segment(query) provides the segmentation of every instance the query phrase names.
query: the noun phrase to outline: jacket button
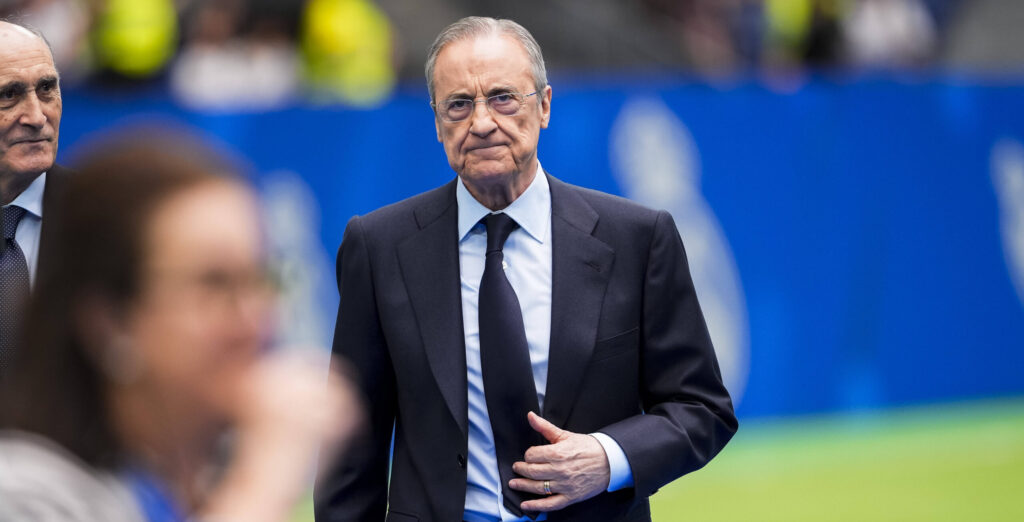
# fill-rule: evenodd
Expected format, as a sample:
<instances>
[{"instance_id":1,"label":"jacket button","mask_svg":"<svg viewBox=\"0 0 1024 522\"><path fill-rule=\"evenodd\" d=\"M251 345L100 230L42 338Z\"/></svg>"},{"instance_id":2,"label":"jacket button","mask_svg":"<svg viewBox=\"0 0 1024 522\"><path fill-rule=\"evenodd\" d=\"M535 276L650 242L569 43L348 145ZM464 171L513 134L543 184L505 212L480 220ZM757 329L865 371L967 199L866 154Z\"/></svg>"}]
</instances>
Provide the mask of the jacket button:
<instances>
[{"instance_id":1,"label":"jacket button","mask_svg":"<svg viewBox=\"0 0 1024 522\"><path fill-rule=\"evenodd\" d=\"M465 469L466 465L466 461L465 457L461 454L457 454L457 460L459 467Z\"/></svg>"}]
</instances>

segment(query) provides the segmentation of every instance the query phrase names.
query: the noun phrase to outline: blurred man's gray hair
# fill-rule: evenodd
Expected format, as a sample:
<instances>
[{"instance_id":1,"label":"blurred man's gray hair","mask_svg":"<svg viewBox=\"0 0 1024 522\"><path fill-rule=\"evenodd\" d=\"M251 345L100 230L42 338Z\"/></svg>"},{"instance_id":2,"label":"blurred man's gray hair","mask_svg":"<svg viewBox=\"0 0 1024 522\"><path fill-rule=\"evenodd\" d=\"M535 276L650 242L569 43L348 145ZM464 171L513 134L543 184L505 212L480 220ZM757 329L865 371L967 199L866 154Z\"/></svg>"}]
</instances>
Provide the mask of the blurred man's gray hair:
<instances>
[{"instance_id":1,"label":"blurred man's gray hair","mask_svg":"<svg viewBox=\"0 0 1024 522\"><path fill-rule=\"evenodd\" d=\"M461 19L446 27L436 38L429 50L425 67L425 74L429 93L432 103L434 100L434 71L436 60L442 49L450 43L470 38L494 34L503 34L513 37L523 46L527 53L531 64L532 73L536 90L540 91L548 84L543 56L539 45L527 29L512 20L470 16Z\"/></svg>"}]
</instances>

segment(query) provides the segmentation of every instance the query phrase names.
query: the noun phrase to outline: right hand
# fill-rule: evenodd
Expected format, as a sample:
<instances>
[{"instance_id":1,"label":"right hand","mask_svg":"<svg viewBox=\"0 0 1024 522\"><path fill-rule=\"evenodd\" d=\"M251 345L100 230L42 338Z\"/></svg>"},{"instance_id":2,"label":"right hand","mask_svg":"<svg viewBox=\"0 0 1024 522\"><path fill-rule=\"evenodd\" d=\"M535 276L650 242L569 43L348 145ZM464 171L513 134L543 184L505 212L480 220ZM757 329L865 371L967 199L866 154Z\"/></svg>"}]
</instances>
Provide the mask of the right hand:
<instances>
[{"instance_id":1,"label":"right hand","mask_svg":"<svg viewBox=\"0 0 1024 522\"><path fill-rule=\"evenodd\" d=\"M334 449L346 443L362 423L363 415L357 392L349 380L334 368L326 371L327 355L305 349L289 349L270 355L255 365L244 388L238 423L239 436L252 438L279 449L301 447Z\"/></svg>"},{"instance_id":2,"label":"right hand","mask_svg":"<svg viewBox=\"0 0 1024 522\"><path fill-rule=\"evenodd\" d=\"M244 383L236 401L235 429L236 437L233 455L223 480L211 494L200 515L211 520L236 520L278 522L290 519L299 500L308 493L318 452L340 451L363 423L363 412L354 386L335 368L327 369L326 354L309 350L283 350L255 363Z\"/></svg>"}]
</instances>

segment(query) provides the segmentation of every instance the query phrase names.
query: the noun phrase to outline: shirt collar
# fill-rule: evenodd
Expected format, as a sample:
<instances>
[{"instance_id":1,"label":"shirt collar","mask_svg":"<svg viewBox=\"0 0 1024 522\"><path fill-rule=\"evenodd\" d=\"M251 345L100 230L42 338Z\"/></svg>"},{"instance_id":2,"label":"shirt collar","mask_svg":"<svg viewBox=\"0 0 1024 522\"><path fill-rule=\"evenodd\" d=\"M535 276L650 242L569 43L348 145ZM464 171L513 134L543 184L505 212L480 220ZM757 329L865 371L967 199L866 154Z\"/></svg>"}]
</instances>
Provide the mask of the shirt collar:
<instances>
[{"instance_id":1,"label":"shirt collar","mask_svg":"<svg viewBox=\"0 0 1024 522\"><path fill-rule=\"evenodd\" d=\"M15 205L25 209L30 214L41 219L43 214L43 198L46 174L45 172L40 175L20 194L9 204Z\"/></svg>"},{"instance_id":2,"label":"shirt collar","mask_svg":"<svg viewBox=\"0 0 1024 522\"><path fill-rule=\"evenodd\" d=\"M551 199L549 185L543 170L539 163L533 181L521 195L507 207L501 211L513 218L525 232L541 244L547 240L551 210ZM492 212L473 197L460 179L456 187L456 194L458 209L458 232L460 242L480 220Z\"/></svg>"}]
</instances>

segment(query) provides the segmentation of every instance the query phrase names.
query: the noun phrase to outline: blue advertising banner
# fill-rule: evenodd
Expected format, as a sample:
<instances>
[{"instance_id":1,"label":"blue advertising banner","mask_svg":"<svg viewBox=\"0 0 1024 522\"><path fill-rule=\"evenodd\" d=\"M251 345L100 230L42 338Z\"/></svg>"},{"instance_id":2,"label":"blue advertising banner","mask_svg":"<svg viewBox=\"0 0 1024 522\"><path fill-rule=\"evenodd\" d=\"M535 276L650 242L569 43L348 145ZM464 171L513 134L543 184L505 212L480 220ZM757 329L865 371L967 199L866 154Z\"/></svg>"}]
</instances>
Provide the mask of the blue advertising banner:
<instances>
[{"instance_id":1,"label":"blue advertising banner","mask_svg":"<svg viewBox=\"0 0 1024 522\"><path fill-rule=\"evenodd\" d=\"M743 418L868 409L984 397L1024 395L1024 87L921 80L865 79L843 83L817 79L779 89L755 83L714 86L655 77L627 83L606 80L555 82L551 126L541 134L539 156L545 170L566 181L622 195L671 212L677 221L727 382ZM274 256L286 282L282 342L329 344L337 301L332 264L348 218L439 185L454 177L437 138L425 92L404 90L376 110L302 106L261 113L201 114L181 109L162 96L65 93L60 156L66 162L92 132L129 123L182 123L199 128L247 157L266 200L268 228Z\"/></svg>"}]
</instances>

